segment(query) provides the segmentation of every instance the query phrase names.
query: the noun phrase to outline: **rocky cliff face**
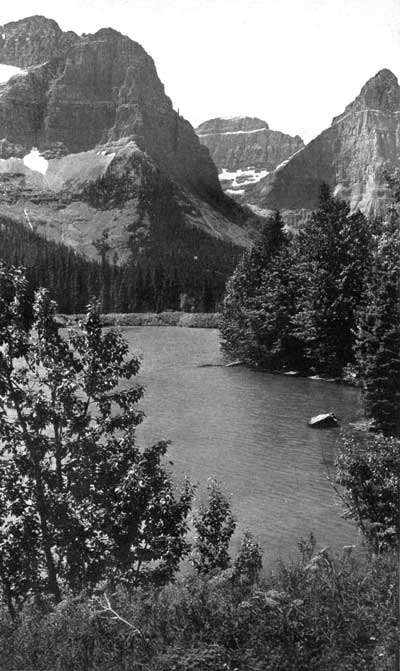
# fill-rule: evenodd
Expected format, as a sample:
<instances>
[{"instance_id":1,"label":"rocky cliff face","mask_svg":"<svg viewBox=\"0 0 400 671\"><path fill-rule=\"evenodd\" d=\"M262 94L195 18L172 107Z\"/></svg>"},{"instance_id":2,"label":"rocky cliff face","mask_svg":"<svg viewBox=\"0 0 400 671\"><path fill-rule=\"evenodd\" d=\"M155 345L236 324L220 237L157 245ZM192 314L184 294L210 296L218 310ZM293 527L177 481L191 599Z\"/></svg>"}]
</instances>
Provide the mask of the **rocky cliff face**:
<instances>
[{"instance_id":1,"label":"rocky cliff face","mask_svg":"<svg viewBox=\"0 0 400 671\"><path fill-rule=\"evenodd\" d=\"M255 184L305 145L299 136L293 137L278 131L270 130L266 122L257 118L243 117L234 117L227 119L219 118L206 121L199 126L196 131L201 143L207 147L214 162L217 166L222 187L229 194L242 201L246 201L246 193L248 185Z\"/></svg>"},{"instance_id":2,"label":"rocky cliff face","mask_svg":"<svg viewBox=\"0 0 400 671\"><path fill-rule=\"evenodd\" d=\"M263 209L279 209L283 211L287 220L293 222L303 220L308 211L316 207L321 182L328 183L335 194L348 201L353 211L359 209L366 214L374 216L384 213L388 200L388 191L384 173L400 167L400 88L396 77L388 70L382 70L365 84L357 98L348 106L342 114L334 118L330 127L323 132L282 166L247 191L248 202Z\"/></svg>"},{"instance_id":3,"label":"rocky cliff face","mask_svg":"<svg viewBox=\"0 0 400 671\"><path fill-rule=\"evenodd\" d=\"M22 68L38 65L55 58L64 56L68 50L79 38L74 32L63 32L55 21L46 18L42 16L33 16L25 19L0 26L0 63L16 66Z\"/></svg>"},{"instance_id":4,"label":"rocky cliff face","mask_svg":"<svg viewBox=\"0 0 400 671\"><path fill-rule=\"evenodd\" d=\"M148 162L147 180L168 179L175 185L170 197L181 204L185 202L184 214L189 224L201 227L211 235L249 245L250 236L240 225L246 223L246 215L222 194L217 171L206 148L201 145L191 125L175 111L158 77L153 60L139 44L111 29L103 29L92 35L77 36L73 33L63 33L55 22L36 15L24 20L7 24L0 29L0 64L15 66L23 69L0 86L0 149L3 159L20 159L35 146L49 162L45 176L31 174L26 165L13 163L13 171L25 176L8 189L6 197L0 198L5 208L17 210L27 204L33 209L38 208L37 216L42 222L52 215L53 221L49 226L56 237L57 199L63 201L63 213L74 203L75 212L81 206L74 226L68 226L69 234L64 236L64 241L80 245L82 236L74 233L76 227L86 231L87 243L99 233L91 230L88 217L96 220L92 212L84 214L87 203L81 196L88 182L106 177L107 183L120 181L124 187L119 190L118 209L130 211L126 216L131 226L135 227L139 183L143 176L142 166ZM141 186L141 217L146 203L146 196ZM10 163L1 166L1 174L5 174ZM122 222L124 218L119 211L113 214ZM112 208L108 202L107 208L109 220ZM34 192L40 184L40 194Z\"/></svg>"}]
</instances>

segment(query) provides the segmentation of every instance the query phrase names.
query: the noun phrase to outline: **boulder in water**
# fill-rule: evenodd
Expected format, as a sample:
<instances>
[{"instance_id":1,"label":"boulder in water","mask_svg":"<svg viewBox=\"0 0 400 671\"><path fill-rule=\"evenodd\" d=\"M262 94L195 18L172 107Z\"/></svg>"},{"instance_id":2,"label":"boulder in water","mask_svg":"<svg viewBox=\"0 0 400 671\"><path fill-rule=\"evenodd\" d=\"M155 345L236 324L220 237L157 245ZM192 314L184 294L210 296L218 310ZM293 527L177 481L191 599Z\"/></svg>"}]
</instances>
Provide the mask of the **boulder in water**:
<instances>
[{"instance_id":1,"label":"boulder in water","mask_svg":"<svg viewBox=\"0 0 400 671\"><path fill-rule=\"evenodd\" d=\"M332 411L328 413L323 413L313 417L309 420L308 425L313 428L329 428L333 427L338 426L338 419Z\"/></svg>"}]
</instances>

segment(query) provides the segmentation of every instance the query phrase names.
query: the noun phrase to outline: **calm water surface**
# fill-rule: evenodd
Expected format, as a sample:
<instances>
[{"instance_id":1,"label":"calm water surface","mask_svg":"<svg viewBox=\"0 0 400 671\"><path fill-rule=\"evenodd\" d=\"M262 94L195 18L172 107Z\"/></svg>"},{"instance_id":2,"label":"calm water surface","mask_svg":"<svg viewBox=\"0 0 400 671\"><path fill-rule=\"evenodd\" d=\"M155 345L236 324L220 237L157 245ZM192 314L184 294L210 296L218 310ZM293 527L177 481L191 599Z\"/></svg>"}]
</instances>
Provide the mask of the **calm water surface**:
<instances>
[{"instance_id":1,"label":"calm water surface","mask_svg":"<svg viewBox=\"0 0 400 671\"><path fill-rule=\"evenodd\" d=\"M248 528L257 536L264 550L264 564L277 557L296 553L296 541L313 531L320 545L330 545L334 550L358 540L357 534L352 524L341 518L341 505L328 480L327 471L332 463L339 434L338 429L312 430L306 424L310 416L326 411L334 411L343 426L356 418L360 408L359 393L354 389L320 381L254 372L243 367L198 367L204 364L217 364L222 362L217 330L165 327L131 327L123 330L133 352L143 358L139 379L146 391L141 406L146 411L146 419L138 431L138 440L144 445L165 438L172 440L169 453L174 473L180 477L186 474L204 491L207 477L214 475L231 495L238 526L234 541L236 546L244 529Z\"/></svg>"}]
</instances>

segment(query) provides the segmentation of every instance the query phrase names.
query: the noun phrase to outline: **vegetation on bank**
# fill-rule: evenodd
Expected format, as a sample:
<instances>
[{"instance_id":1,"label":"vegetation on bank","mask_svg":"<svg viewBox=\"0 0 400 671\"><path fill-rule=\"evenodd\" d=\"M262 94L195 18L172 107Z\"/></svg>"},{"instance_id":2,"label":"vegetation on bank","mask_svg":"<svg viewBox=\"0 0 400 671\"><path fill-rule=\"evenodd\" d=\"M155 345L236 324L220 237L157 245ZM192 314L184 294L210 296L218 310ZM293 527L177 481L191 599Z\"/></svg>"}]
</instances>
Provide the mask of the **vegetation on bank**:
<instances>
[{"instance_id":1,"label":"vegetation on bank","mask_svg":"<svg viewBox=\"0 0 400 671\"><path fill-rule=\"evenodd\" d=\"M189 481L176 488L166 463L168 444L165 440L143 450L135 442L135 428L143 418L137 406L144 390L131 382L140 368L119 331L101 331L100 304L90 303L84 318L63 337L59 336L55 305L46 290L33 291L21 270L0 265L0 573L2 604L0 611L0 660L5 671L172 671L388 671L393 668L399 632L396 614L397 560L399 513L400 442L397 435L399 336L399 238L396 208L386 222L370 225L360 214L351 219L347 207L324 190L318 212L296 239L287 239L277 213L259 245L241 260L227 289L223 328L226 349L248 362L271 368L297 367L304 371L336 374L349 365L363 380L366 412L373 416L378 434L345 435L336 460L336 487L346 515L358 524L364 544L359 548L348 547L337 557L326 548L317 552L313 538L299 543L300 558L279 563L268 576L262 574L259 544L246 532L237 557L230 557L229 544L235 525L229 502L217 483L209 481L207 502L197 507ZM193 567L183 575L178 572L183 558Z\"/></svg>"},{"instance_id":2,"label":"vegetation on bank","mask_svg":"<svg viewBox=\"0 0 400 671\"><path fill-rule=\"evenodd\" d=\"M174 326L192 328L206 328L219 329L221 317L220 313L208 313L172 311L166 311L158 313L107 313L100 316L102 326ZM57 320L60 324L67 325L74 322L78 322L84 318L84 314L73 315L57 314Z\"/></svg>"},{"instance_id":3,"label":"vegetation on bank","mask_svg":"<svg viewBox=\"0 0 400 671\"><path fill-rule=\"evenodd\" d=\"M390 440L366 449L364 462L356 450L346 449L339 464L338 481L348 513L362 529L386 529L387 533L365 534L366 546L361 552L345 547L342 557L333 557L327 549L317 552L313 540L300 542L301 560L279 564L269 577L262 576L260 547L250 534L245 533L238 555L232 560L228 547L235 525L228 500L214 481L209 482L207 503L193 508L193 488L187 481L179 491L173 483L164 458L169 445L164 441L142 451L136 444L134 428L143 418L136 406L143 392L136 384L121 391L117 383L135 377L140 363L130 356L121 333L101 330L99 306L91 303L82 322L61 339L55 317L56 307L45 290L39 290L32 301L27 282L21 270L0 266L0 431L1 435L0 522L0 575L3 606L0 610L0 652L3 668L8 671L104 671L130 669L153 671L234 671L268 671L390 669L396 643L394 535L390 533L398 514L395 483L390 471L396 450ZM177 578L180 562L185 556L192 564L192 572ZM190 541L187 532L190 521L195 537ZM376 514L376 500L383 502Z\"/></svg>"},{"instance_id":4,"label":"vegetation on bank","mask_svg":"<svg viewBox=\"0 0 400 671\"><path fill-rule=\"evenodd\" d=\"M359 212L352 214L346 203L331 196L328 187L322 186L319 207L294 236L285 233L279 212L272 217L259 244L243 256L228 283L223 306L221 329L223 347L229 354L251 365L268 370L297 370L303 373L337 377L353 374L359 378L363 389L366 415L374 420L376 429L392 432L398 431L400 418L400 259L400 204L396 200L384 221L370 222Z\"/></svg>"},{"instance_id":5,"label":"vegetation on bank","mask_svg":"<svg viewBox=\"0 0 400 671\"><path fill-rule=\"evenodd\" d=\"M112 592L102 586L92 598L86 594L66 598L56 607L45 597L27 602L17 626L4 617L0 621L0 656L3 670L16 671L225 671L386 671L393 669L396 641L395 603L396 581L396 558L394 552L379 556L365 557L346 548L341 557L333 557L329 551L314 552L312 542L301 542L299 559L277 565L271 576L255 579L237 578L233 567L207 575L190 575L164 587L128 589L121 584Z\"/></svg>"}]
</instances>

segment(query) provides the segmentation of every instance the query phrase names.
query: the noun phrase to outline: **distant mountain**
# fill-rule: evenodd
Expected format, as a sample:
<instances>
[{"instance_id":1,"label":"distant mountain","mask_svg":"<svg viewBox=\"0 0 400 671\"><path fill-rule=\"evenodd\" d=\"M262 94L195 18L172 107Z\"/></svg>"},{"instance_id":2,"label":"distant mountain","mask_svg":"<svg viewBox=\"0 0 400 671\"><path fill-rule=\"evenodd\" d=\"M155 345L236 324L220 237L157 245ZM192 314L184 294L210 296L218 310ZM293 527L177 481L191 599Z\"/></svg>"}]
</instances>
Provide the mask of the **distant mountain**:
<instances>
[{"instance_id":1,"label":"distant mountain","mask_svg":"<svg viewBox=\"0 0 400 671\"><path fill-rule=\"evenodd\" d=\"M244 117L220 118L212 119L204 122L195 130L201 142L209 149L211 157L218 168L220 181L223 189L229 195L242 202L246 201L247 187L256 183L305 146L299 135L294 137L277 131L270 130L268 124L259 118Z\"/></svg>"},{"instance_id":2,"label":"distant mountain","mask_svg":"<svg viewBox=\"0 0 400 671\"><path fill-rule=\"evenodd\" d=\"M334 194L348 201L353 212L358 208L367 215L379 215L384 212L388 201L388 191L384 173L400 167L400 89L397 78L391 71L384 69L379 72L365 84L357 98L347 106L343 113L333 119L331 126L319 135L285 164L246 190L246 200L254 206L266 210L281 209L287 222L295 223L304 219L309 211L317 206L320 183L325 182L331 186Z\"/></svg>"},{"instance_id":3,"label":"distant mountain","mask_svg":"<svg viewBox=\"0 0 400 671\"><path fill-rule=\"evenodd\" d=\"M191 125L175 111L158 77L153 60L139 44L111 29L103 29L92 35L79 36L72 32L64 33L55 22L40 15L0 26L0 159L0 214L26 223L37 232L72 246L90 257L99 257L99 240L108 239L102 248L107 257L120 263L140 255L154 237L153 232L176 225L185 226L188 232L196 226L211 238L243 246L250 245L257 223L255 217L242 209L224 194L219 184L217 171L206 148L201 145ZM179 249L179 239L170 242Z\"/></svg>"}]
</instances>

